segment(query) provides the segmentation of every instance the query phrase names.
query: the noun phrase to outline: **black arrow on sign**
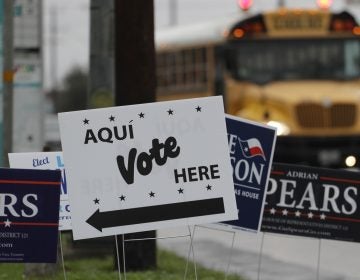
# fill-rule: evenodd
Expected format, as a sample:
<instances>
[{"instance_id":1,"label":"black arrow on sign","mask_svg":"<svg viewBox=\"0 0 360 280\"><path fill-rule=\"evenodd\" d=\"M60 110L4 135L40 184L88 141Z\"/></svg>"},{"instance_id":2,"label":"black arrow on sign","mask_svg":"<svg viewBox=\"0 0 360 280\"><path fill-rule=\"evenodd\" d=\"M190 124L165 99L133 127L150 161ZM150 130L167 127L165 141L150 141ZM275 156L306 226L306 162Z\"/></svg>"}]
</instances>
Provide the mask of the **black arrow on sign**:
<instances>
[{"instance_id":1,"label":"black arrow on sign","mask_svg":"<svg viewBox=\"0 0 360 280\"><path fill-rule=\"evenodd\" d=\"M130 225L138 224L161 221L209 215L225 213L223 198L210 198L212 199L199 200L184 202L169 204L127 209L102 212L98 209L86 220L87 223L100 231L106 228Z\"/></svg>"}]
</instances>

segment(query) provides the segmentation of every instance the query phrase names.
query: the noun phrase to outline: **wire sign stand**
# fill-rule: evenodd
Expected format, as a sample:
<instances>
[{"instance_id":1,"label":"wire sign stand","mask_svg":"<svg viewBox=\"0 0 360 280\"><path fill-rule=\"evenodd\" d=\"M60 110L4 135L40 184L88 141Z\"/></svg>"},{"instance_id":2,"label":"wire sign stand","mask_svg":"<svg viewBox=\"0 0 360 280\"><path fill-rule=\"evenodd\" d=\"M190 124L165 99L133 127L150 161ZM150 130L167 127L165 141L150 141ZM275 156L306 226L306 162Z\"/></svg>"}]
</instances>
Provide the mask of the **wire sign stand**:
<instances>
[{"instance_id":1,"label":"wire sign stand","mask_svg":"<svg viewBox=\"0 0 360 280\"><path fill-rule=\"evenodd\" d=\"M196 268L194 251L193 246L193 244L194 228L193 233L190 228L188 226L189 234L182 235L168 236L163 236L151 238L125 239L124 235L120 235L122 236L122 249L123 269L123 273L121 272L120 263L120 257L117 252L117 258L118 272L119 280L123 280L121 275L123 274L125 280L127 279L126 264L126 260L125 247L127 242L134 242L150 240L160 240L164 239L183 238L189 237L190 238L190 242L187 260L186 259L186 264L184 276L184 279L186 279L188 267L189 262L191 253L192 253L194 265L194 269L195 279L198 279ZM118 253L119 246L117 240L117 236L115 234L116 249Z\"/></svg>"}]
</instances>

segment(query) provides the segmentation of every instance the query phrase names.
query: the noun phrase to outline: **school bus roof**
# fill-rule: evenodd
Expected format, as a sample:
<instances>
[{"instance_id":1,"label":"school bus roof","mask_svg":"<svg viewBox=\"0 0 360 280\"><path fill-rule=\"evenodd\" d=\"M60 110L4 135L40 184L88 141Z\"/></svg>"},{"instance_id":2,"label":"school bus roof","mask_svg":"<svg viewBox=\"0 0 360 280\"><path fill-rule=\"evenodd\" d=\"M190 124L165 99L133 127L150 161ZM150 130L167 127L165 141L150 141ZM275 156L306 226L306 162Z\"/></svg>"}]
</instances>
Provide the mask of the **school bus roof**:
<instances>
[{"instance_id":1,"label":"school bus roof","mask_svg":"<svg viewBox=\"0 0 360 280\"><path fill-rule=\"evenodd\" d=\"M156 31L155 36L156 47L158 50L162 50L170 48L183 48L183 47L196 45L215 44L221 42L225 40L227 30L234 24L243 18L237 14L236 16L231 16L225 19L224 18L209 22L201 23L171 27Z\"/></svg>"},{"instance_id":2,"label":"school bus roof","mask_svg":"<svg viewBox=\"0 0 360 280\"><path fill-rule=\"evenodd\" d=\"M269 35L276 36L307 35L325 35L328 29L331 14L339 16L348 16L352 17L350 13L344 12L340 13L319 11L321 10L280 9L273 11L267 11L262 13L252 14L238 14L232 15L226 18L218 19L209 22L171 27L156 31L155 36L156 47L158 51L169 49L183 48L197 46L216 44L224 42L229 34L244 23L259 19L266 21L266 28ZM302 30L294 28L291 24L297 24L306 22L306 25L301 26ZM275 18L282 29L276 30L274 23ZM308 22L315 23L320 22L319 26L313 26ZM279 21L282 17L285 20Z\"/></svg>"}]
</instances>

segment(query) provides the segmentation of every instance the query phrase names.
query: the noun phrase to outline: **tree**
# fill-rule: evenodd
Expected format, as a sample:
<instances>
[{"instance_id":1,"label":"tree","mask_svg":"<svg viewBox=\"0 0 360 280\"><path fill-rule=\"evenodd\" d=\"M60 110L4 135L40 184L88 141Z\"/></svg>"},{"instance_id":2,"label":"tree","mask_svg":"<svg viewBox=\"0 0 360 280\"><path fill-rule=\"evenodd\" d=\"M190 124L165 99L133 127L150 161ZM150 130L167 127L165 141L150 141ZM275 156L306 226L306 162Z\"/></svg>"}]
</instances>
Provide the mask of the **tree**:
<instances>
[{"instance_id":1,"label":"tree","mask_svg":"<svg viewBox=\"0 0 360 280\"><path fill-rule=\"evenodd\" d=\"M55 113L70 111L83 110L87 108L87 93L88 79L88 75L87 71L80 67L74 67L65 77L63 81L63 87L60 89L52 89L49 94L52 98L54 102L55 108Z\"/></svg>"}]
</instances>

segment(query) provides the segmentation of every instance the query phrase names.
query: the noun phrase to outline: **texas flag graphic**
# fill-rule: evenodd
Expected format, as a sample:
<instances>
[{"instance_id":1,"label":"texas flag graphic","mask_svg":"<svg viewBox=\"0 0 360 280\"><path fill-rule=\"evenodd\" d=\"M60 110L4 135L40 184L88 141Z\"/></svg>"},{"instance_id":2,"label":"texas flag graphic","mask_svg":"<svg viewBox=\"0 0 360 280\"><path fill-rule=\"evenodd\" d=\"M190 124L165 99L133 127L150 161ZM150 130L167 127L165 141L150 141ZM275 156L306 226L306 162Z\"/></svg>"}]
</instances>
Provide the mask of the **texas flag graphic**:
<instances>
[{"instance_id":1,"label":"texas flag graphic","mask_svg":"<svg viewBox=\"0 0 360 280\"><path fill-rule=\"evenodd\" d=\"M256 138L251 138L247 140L239 140L240 144L243 154L246 158L251 158L256 156L260 156L266 161L262 146L261 145L260 141Z\"/></svg>"}]
</instances>

